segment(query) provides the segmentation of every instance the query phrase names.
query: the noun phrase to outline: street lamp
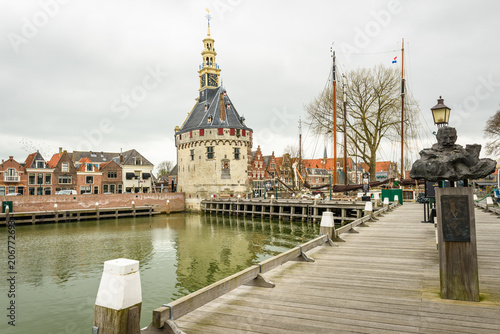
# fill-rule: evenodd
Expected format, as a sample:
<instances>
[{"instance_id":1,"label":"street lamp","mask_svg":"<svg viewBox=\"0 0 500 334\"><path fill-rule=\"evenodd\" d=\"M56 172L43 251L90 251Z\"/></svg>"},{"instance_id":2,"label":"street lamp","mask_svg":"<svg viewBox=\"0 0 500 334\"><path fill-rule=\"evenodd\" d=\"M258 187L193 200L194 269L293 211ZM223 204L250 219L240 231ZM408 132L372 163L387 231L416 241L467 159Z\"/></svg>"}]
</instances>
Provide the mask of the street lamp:
<instances>
[{"instance_id":1,"label":"street lamp","mask_svg":"<svg viewBox=\"0 0 500 334\"><path fill-rule=\"evenodd\" d=\"M444 104L444 99L440 96L438 100L438 104L431 108L431 110L433 114L434 122L438 127L439 128L448 125L449 120L450 112L451 109Z\"/></svg>"}]
</instances>

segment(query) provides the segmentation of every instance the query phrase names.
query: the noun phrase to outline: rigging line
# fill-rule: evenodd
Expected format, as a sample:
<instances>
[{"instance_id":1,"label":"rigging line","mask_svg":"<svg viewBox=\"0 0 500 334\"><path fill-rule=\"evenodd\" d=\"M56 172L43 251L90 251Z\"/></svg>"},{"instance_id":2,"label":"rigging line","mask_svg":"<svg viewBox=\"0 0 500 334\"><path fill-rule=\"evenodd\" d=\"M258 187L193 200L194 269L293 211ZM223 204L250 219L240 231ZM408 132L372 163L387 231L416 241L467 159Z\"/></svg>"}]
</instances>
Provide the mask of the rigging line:
<instances>
[{"instance_id":1,"label":"rigging line","mask_svg":"<svg viewBox=\"0 0 500 334\"><path fill-rule=\"evenodd\" d=\"M354 53L344 52L340 51L341 54L348 55L355 55L353 56L360 55L367 55L382 54L398 52L400 52L400 50L396 49L395 50L385 51L378 52L364 53Z\"/></svg>"}]
</instances>

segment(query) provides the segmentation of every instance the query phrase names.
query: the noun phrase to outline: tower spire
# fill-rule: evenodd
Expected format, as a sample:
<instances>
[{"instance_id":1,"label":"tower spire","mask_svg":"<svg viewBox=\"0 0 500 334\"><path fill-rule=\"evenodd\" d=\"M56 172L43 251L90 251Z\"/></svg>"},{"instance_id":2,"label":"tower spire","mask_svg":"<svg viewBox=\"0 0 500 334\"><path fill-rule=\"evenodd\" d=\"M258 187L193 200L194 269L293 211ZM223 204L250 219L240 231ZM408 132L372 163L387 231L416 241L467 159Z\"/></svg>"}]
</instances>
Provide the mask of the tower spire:
<instances>
[{"instance_id":1,"label":"tower spire","mask_svg":"<svg viewBox=\"0 0 500 334\"><path fill-rule=\"evenodd\" d=\"M216 61L216 53L214 45L215 41L210 35L210 22L212 18L210 12L208 8L206 8L207 13L206 18L207 18L208 26L207 36L203 40L203 51L201 52L202 58L202 62L200 66L198 71L200 79L200 87L199 91L209 88L213 89L219 87L220 79L220 69Z\"/></svg>"},{"instance_id":2,"label":"tower spire","mask_svg":"<svg viewBox=\"0 0 500 334\"><path fill-rule=\"evenodd\" d=\"M207 13L206 17L208 22L208 25L207 36L210 36L210 21L212 17L211 18L210 12L208 8L206 8Z\"/></svg>"}]
</instances>

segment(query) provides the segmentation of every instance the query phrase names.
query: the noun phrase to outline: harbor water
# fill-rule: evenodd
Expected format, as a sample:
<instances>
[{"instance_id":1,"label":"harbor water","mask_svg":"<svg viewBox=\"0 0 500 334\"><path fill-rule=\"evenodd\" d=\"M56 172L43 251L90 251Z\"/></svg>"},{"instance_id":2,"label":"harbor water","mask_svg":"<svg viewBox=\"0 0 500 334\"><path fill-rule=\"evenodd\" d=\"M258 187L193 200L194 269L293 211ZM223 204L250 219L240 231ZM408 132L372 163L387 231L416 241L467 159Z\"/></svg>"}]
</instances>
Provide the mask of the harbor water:
<instances>
[{"instance_id":1,"label":"harbor water","mask_svg":"<svg viewBox=\"0 0 500 334\"><path fill-rule=\"evenodd\" d=\"M15 229L15 327L8 324L7 309L12 298L6 298L10 287L9 277L2 277L0 285L2 306L5 314L0 324L0 333L63 333L74 334L91 332L95 299L102 273L104 261L119 258L139 260L143 299L141 319L141 327L147 326L151 321L153 309L197 290L259 262L283 252L318 236L319 226L307 223L191 214L174 214L143 217L37 225L18 225ZM2 242L2 273L8 273L8 229L3 227L0 231Z\"/></svg>"}]
</instances>

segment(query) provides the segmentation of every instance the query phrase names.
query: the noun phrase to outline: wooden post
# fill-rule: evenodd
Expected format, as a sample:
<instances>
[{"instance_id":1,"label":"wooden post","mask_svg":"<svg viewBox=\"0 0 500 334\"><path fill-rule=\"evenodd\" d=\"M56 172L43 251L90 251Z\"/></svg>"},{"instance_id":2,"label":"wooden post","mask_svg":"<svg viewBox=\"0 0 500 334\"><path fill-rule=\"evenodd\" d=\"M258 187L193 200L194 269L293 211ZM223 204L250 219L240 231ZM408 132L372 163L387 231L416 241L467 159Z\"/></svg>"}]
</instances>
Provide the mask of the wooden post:
<instances>
[{"instance_id":1,"label":"wooden post","mask_svg":"<svg viewBox=\"0 0 500 334\"><path fill-rule=\"evenodd\" d=\"M96 219L99 220L100 216L99 207L99 203L97 202L95 203L96 215Z\"/></svg>"},{"instance_id":2,"label":"wooden post","mask_svg":"<svg viewBox=\"0 0 500 334\"><path fill-rule=\"evenodd\" d=\"M139 271L139 261L121 258L104 262L104 268L95 303L93 329L97 329L98 334L125 334L140 333L140 317L142 302L142 295Z\"/></svg>"},{"instance_id":3,"label":"wooden post","mask_svg":"<svg viewBox=\"0 0 500 334\"><path fill-rule=\"evenodd\" d=\"M55 221L57 224L58 222L58 215L59 217L58 210L58 205L56 204L54 204Z\"/></svg>"},{"instance_id":4,"label":"wooden post","mask_svg":"<svg viewBox=\"0 0 500 334\"><path fill-rule=\"evenodd\" d=\"M438 241L440 272L440 290L441 298L446 299L473 301L479 302L479 288L477 254L475 221L472 188L467 187L436 188L436 201L438 228Z\"/></svg>"},{"instance_id":5,"label":"wooden post","mask_svg":"<svg viewBox=\"0 0 500 334\"><path fill-rule=\"evenodd\" d=\"M323 235L328 235L328 237L332 240L336 239L335 238L335 231L333 213L334 212L326 211L322 213L322 215L320 227L320 234Z\"/></svg>"},{"instance_id":6,"label":"wooden post","mask_svg":"<svg viewBox=\"0 0 500 334\"><path fill-rule=\"evenodd\" d=\"M133 213L133 217L137 216L136 215L135 202L136 201L132 201L131 205L132 207Z\"/></svg>"}]
</instances>

